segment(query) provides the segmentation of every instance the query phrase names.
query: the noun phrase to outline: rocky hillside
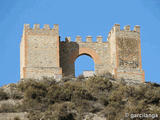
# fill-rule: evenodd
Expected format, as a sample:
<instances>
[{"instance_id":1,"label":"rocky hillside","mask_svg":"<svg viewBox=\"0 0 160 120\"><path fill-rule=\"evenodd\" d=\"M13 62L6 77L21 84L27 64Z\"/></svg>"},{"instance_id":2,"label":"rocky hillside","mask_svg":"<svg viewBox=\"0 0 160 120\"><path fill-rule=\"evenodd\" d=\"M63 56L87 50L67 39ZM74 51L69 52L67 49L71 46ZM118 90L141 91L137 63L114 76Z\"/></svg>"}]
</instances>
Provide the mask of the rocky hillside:
<instances>
[{"instance_id":1,"label":"rocky hillside","mask_svg":"<svg viewBox=\"0 0 160 120\"><path fill-rule=\"evenodd\" d=\"M137 120L141 119L150 120L150 119L159 120L160 118L160 85L153 83L142 83L126 82L123 80L115 80L110 74L106 74L102 76L96 76L88 78L81 76L75 79L67 77L63 78L62 81L57 82L53 79L49 78L43 78L43 80L25 79L16 84L11 84L0 88L0 120L8 120L12 118L14 120L131 120L129 119Z\"/></svg>"}]
</instances>

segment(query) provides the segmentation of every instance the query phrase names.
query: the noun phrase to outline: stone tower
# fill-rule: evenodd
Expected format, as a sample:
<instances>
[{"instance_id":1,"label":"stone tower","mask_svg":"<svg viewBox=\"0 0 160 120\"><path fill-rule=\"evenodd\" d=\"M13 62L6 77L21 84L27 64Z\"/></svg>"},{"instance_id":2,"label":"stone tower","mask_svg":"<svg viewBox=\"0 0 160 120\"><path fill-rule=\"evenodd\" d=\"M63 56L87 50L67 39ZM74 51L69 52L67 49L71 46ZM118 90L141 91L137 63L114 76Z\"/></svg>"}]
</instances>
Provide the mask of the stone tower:
<instances>
[{"instance_id":1,"label":"stone tower","mask_svg":"<svg viewBox=\"0 0 160 120\"><path fill-rule=\"evenodd\" d=\"M129 25L125 26L123 30L120 30L120 25L116 23L109 33L108 37L110 53L110 60L112 67L110 72L117 78L122 78L130 80L136 80L144 82L145 80L144 76L144 72L142 69L141 53L140 28L139 26L135 26L133 31L130 30L130 26Z\"/></svg>"},{"instance_id":2,"label":"stone tower","mask_svg":"<svg viewBox=\"0 0 160 120\"><path fill-rule=\"evenodd\" d=\"M75 67L74 63L77 57L83 55L87 55L93 59L95 63L95 72L98 76L98 74L103 74L109 72L113 74L115 78L119 79L123 78L127 80L134 80L140 82L144 82L145 78L144 77L144 72L142 69L141 57L140 34L140 26L134 26L134 30L130 30L130 26L125 26L122 31L119 24L115 24L109 33L108 37L108 41L104 42L102 36L97 36L97 41L95 42L92 41L92 36L87 36L85 43L80 35L76 37L75 41L71 41L71 37L66 37L66 41L59 41L59 30L58 25L54 25L54 28L50 28L49 25L45 25L41 29L39 24L35 24L32 29L27 23L24 26L23 34L20 47L21 58L20 63L21 61L21 78L36 78L38 79L44 77L48 77L61 78L61 76L74 76L75 72Z\"/></svg>"},{"instance_id":3,"label":"stone tower","mask_svg":"<svg viewBox=\"0 0 160 120\"><path fill-rule=\"evenodd\" d=\"M57 76L62 74L62 69L60 68L59 51L59 29L58 25L54 25L54 28L50 28L49 25L44 25L44 26L41 30L39 24L35 24L32 30L28 24L25 24L24 27L23 34L20 47L20 52L21 60L20 58L21 75L20 73L21 78L40 78L44 76L49 77Z\"/></svg>"}]
</instances>

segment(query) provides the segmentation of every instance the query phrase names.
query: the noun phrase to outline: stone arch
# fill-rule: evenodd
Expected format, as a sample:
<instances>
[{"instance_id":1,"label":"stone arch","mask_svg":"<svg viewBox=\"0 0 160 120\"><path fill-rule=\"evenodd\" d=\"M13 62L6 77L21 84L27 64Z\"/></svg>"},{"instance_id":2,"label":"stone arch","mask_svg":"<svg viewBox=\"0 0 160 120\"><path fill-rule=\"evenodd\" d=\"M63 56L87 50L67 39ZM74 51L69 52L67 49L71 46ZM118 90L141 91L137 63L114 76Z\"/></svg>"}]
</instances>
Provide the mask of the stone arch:
<instances>
[{"instance_id":1,"label":"stone arch","mask_svg":"<svg viewBox=\"0 0 160 120\"><path fill-rule=\"evenodd\" d=\"M77 58L82 55L86 55L91 57L94 61L95 64L101 64L101 61L99 56L94 50L89 48L83 48L85 47L81 48L80 48L71 54L70 59L71 63L73 64L76 59Z\"/></svg>"},{"instance_id":2,"label":"stone arch","mask_svg":"<svg viewBox=\"0 0 160 120\"><path fill-rule=\"evenodd\" d=\"M82 54L78 56L74 62L74 76L77 77L80 75L84 75L86 73L95 73L95 69L96 69L94 60L93 59L90 55L86 54Z\"/></svg>"}]
</instances>

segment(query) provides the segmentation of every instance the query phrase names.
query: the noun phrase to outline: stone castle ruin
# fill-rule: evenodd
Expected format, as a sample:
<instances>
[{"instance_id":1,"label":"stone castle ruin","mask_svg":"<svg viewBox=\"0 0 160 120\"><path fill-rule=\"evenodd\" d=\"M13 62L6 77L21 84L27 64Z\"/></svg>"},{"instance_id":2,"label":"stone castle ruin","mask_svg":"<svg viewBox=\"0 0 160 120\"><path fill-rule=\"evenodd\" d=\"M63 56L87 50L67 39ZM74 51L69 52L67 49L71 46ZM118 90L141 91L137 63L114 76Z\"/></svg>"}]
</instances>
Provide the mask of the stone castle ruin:
<instances>
[{"instance_id":1,"label":"stone castle ruin","mask_svg":"<svg viewBox=\"0 0 160 120\"><path fill-rule=\"evenodd\" d=\"M129 80L135 80L141 82L145 81L144 75L144 71L142 70L141 51L140 30L140 26L134 26L134 30L130 30L130 25L125 26L122 31L119 24L115 24L111 30L108 35L107 41L105 43L102 39L102 36L97 36L97 41L93 42L91 36L87 36L85 42L83 42L81 37L77 36L75 41L71 41L71 37L66 37L66 41L60 41L59 28L56 23L53 28L46 24L42 29L39 24L35 24L31 29L29 24L25 24L24 27L22 38L20 46L20 75L21 79L28 78L34 78L38 79L44 77L52 77L59 78L62 76L74 76L75 72L75 67L74 63L77 57L81 55L87 55L91 57L94 61L95 65L95 74L100 75L98 74L103 74L109 71L114 77L119 79L123 78Z\"/></svg>"}]
</instances>

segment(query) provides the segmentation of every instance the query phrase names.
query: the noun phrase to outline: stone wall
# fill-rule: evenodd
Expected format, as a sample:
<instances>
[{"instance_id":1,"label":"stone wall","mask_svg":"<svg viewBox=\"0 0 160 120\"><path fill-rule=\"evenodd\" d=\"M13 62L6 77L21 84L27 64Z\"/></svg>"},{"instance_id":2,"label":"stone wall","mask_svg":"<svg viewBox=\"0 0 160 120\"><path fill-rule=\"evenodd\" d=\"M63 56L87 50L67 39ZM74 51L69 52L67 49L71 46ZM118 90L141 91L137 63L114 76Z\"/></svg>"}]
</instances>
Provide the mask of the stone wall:
<instances>
[{"instance_id":1,"label":"stone wall","mask_svg":"<svg viewBox=\"0 0 160 120\"><path fill-rule=\"evenodd\" d=\"M60 41L58 25L54 25L54 28L50 28L49 25L44 25L44 27L40 28L39 24L35 24L32 29L27 23L24 28L20 49L21 61L20 59L21 65L21 78L40 78L44 76L49 77L62 76L60 75L67 76L75 76L75 67L74 63L76 58L82 55L87 55L91 57L94 61L95 65L95 74L103 74L109 72L113 74L116 78L121 79L121 78L128 79L134 79L140 81L144 81L144 72L142 69L141 57L140 34L140 27L135 25L134 30L130 30L130 26L126 26L121 30L119 24L115 24L111 30L108 35L108 41L104 42L102 39L102 36L97 36L97 41L93 42L91 36L87 36L85 41L78 35L72 42L70 37L66 37L65 41Z\"/></svg>"},{"instance_id":2,"label":"stone wall","mask_svg":"<svg viewBox=\"0 0 160 120\"><path fill-rule=\"evenodd\" d=\"M102 42L102 37L100 36L97 37L97 41L95 42L92 41L92 37L90 36L86 37L86 41L84 42L82 42L82 40L80 36L77 36L75 42L71 41L68 41L68 38L66 38L66 41L60 43L60 64L62 68L62 72L64 76L68 75L70 76L74 76L75 72L74 67L75 69L74 63L77 57L79 57L81 55L87 55L94 59L95 65L95 73L98 74L106 72L108 72L108 70L110 66L109 62L108 49L108 42Z\"/></svg>"}]
</instances>

